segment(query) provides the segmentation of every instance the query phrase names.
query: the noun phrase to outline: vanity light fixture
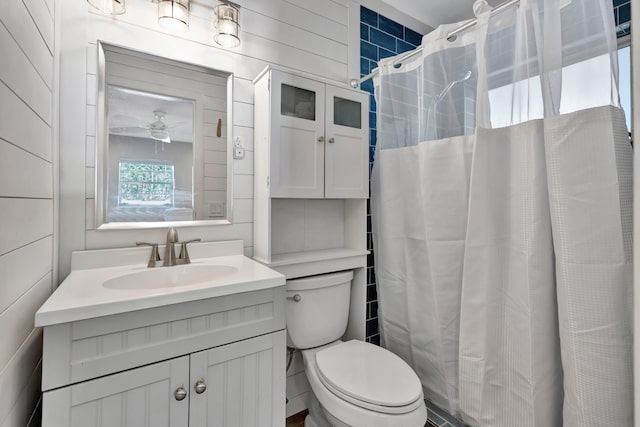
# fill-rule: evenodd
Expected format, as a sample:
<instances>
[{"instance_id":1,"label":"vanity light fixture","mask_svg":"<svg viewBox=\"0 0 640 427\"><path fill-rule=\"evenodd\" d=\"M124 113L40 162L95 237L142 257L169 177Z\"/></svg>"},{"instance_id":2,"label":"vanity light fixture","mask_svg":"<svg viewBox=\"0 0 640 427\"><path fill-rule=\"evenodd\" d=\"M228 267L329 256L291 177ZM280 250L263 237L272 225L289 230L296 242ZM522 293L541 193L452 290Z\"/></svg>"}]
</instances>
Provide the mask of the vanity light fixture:
<instances>
[{"instance_id":1,"label":"vanity light fixture","mask_svg":"<svg viewBox=\"0 0 640 427\"><path fill-rule=\"evenodd\" d=\"M108 13L113 15L117 15L124 14L126 10L125 7L125 0L87 0L88 3L95 8L103 12Z\"/></svg>"},{"instance_id":2,"label":"vanity light fixture","mask_svg":"<svg viewBox=\"0 0 640 427\"><path fill-rule=\"evenodd\" d=\"M218 44L224 47L231 48L238 46L240 44L239 33L239 12L240 6L234 3L223 1L221 5L216 6L213 10L214 15L213 20L215 30L214 41Z\"/></svg>"},{"instance_id":3,"label":"vanity light fixture","mask_svg":"<svg viewBox=\"0 0 640 427\"><path fill-rule=\"evenodd\" d=\"M189 0L160 0L158 3L158 23L164 28L175 33L181 33L189 30Z\"/></svg>"}]
</instances>

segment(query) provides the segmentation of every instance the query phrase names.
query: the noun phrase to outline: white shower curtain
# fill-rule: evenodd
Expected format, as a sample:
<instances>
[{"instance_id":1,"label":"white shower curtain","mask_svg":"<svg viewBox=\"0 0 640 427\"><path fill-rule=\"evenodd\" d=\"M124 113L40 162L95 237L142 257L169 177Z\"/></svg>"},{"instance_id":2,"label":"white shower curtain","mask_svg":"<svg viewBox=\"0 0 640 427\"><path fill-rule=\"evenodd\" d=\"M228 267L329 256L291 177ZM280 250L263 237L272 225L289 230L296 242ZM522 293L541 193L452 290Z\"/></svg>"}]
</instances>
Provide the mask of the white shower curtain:
<instances>
[{"instance_id":1,"label":"white shower curtain","mask_svg":"<svg viewBox=\"0 0 640 427\"><path fill-rule=\"evenodd\" d=\"M631 177L631 150L623 114L618 102L616 40L610 0L521 0L519 5L492 15L480 4L477 25L450 42L446 36L457 24L441 27L424 37L421 54L397 67L394 57L381 62L375 84L378 109L378 140L372 178L372 220L381 327L384 345L411 363L422 381L426 397L472 426L524 427L529 426L630 426L632 422L631 308Z\"/></svg>"}]
</instances>

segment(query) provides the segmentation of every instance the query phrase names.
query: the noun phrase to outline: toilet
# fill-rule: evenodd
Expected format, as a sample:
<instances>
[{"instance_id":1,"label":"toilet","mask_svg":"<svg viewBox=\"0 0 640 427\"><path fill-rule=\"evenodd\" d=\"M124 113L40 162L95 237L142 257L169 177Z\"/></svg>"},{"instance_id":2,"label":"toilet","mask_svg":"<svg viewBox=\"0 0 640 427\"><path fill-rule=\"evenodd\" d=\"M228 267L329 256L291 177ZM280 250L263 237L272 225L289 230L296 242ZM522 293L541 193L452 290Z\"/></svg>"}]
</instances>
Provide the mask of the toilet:
<instances>
[{"instance_id":1,"label":"toilet","mask_svg":"<svg viewBox=\"0 0 640 427\"><path fill-rule=\"evenodd\" d=\"M301 350L306 374L312 390L309 414L305 419L305 427L423 427L427 420L427 413L420 380L410 366L399 357L382 347L356 340L344 342L340 340L346 330L348 321L351 287L353 271L347 271L297 279L288 280L286 289L287 301L286 308L287 338L289 346Z\"/></svg>"}]
</instances>

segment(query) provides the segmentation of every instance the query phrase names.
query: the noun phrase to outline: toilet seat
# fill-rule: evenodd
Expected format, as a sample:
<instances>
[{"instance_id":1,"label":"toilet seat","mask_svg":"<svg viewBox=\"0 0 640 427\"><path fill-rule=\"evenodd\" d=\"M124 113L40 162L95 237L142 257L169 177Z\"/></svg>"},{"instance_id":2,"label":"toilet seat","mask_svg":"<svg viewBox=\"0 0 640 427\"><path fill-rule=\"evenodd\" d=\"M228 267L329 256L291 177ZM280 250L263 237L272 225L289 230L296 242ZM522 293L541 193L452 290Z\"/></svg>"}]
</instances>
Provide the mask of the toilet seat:
<instances>
[{"instance_id":1,"label":"toilet seat","mask_svg":"<svg viewBox=\"0 0 640 427\"><path fill-rule=\"evenodd\" d=\"M378 405L372 405L373 410L366 408L364 402L350 397L345 394L340 395L336 390L332 390L321 380L316 360L316 354L327 349L345 344L339 340L323 346L302 351L306 375L312 390L312 394L319 402L323 409L342 423L354 427L423 427L427 420L427 409L422 397L404 409L397 411L403 413L388 413L388 408Z\"/></svg>"},{"instance_id":2,"label":"toilet seat","mask_svg":"<svg viewBox=\"0 0 640 427\"><path fill-rule=\"evenodd\" d=\"M383 348L361 341L353 340L323 349L315 354L316 368L319 378L323 385L338 397L350 403L369 410L389 414L401 414L411 412L423 404L422 386L416 374L400 357Z\"/></svg>"}]
</instances>

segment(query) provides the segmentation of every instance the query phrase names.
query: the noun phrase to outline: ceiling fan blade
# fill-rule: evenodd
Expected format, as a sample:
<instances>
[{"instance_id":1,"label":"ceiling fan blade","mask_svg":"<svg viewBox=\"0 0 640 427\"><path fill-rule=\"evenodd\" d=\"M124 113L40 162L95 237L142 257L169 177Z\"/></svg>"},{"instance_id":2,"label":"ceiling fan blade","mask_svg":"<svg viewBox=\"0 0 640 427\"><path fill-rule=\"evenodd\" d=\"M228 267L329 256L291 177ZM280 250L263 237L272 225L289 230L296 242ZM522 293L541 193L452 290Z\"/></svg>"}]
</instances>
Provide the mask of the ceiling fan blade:
<instances>
[{"instance_id":1,"label":"ceiling fan blade","mask_svg":"<svg viewBox=\"0 0 640 427\"><path fill-rule=\"evenodd\" d=\"M117 127L109 128L109 132L112 133L120 134L125 133L148 133L149 129L145 127L134 126L132 127Z\"/></svg>"},{"instance_id":2,"label":"ceiling fan blade","mask_svg":"<svg viewBox=\"0 0 640 427\"><path fill-rule=\"evenodd\" d=\"M166 143L171 143L171 140L169 136L167 134L167 136L163 138L150 135L150 137L154 140Z\"/></svg>"}]
</instances>

